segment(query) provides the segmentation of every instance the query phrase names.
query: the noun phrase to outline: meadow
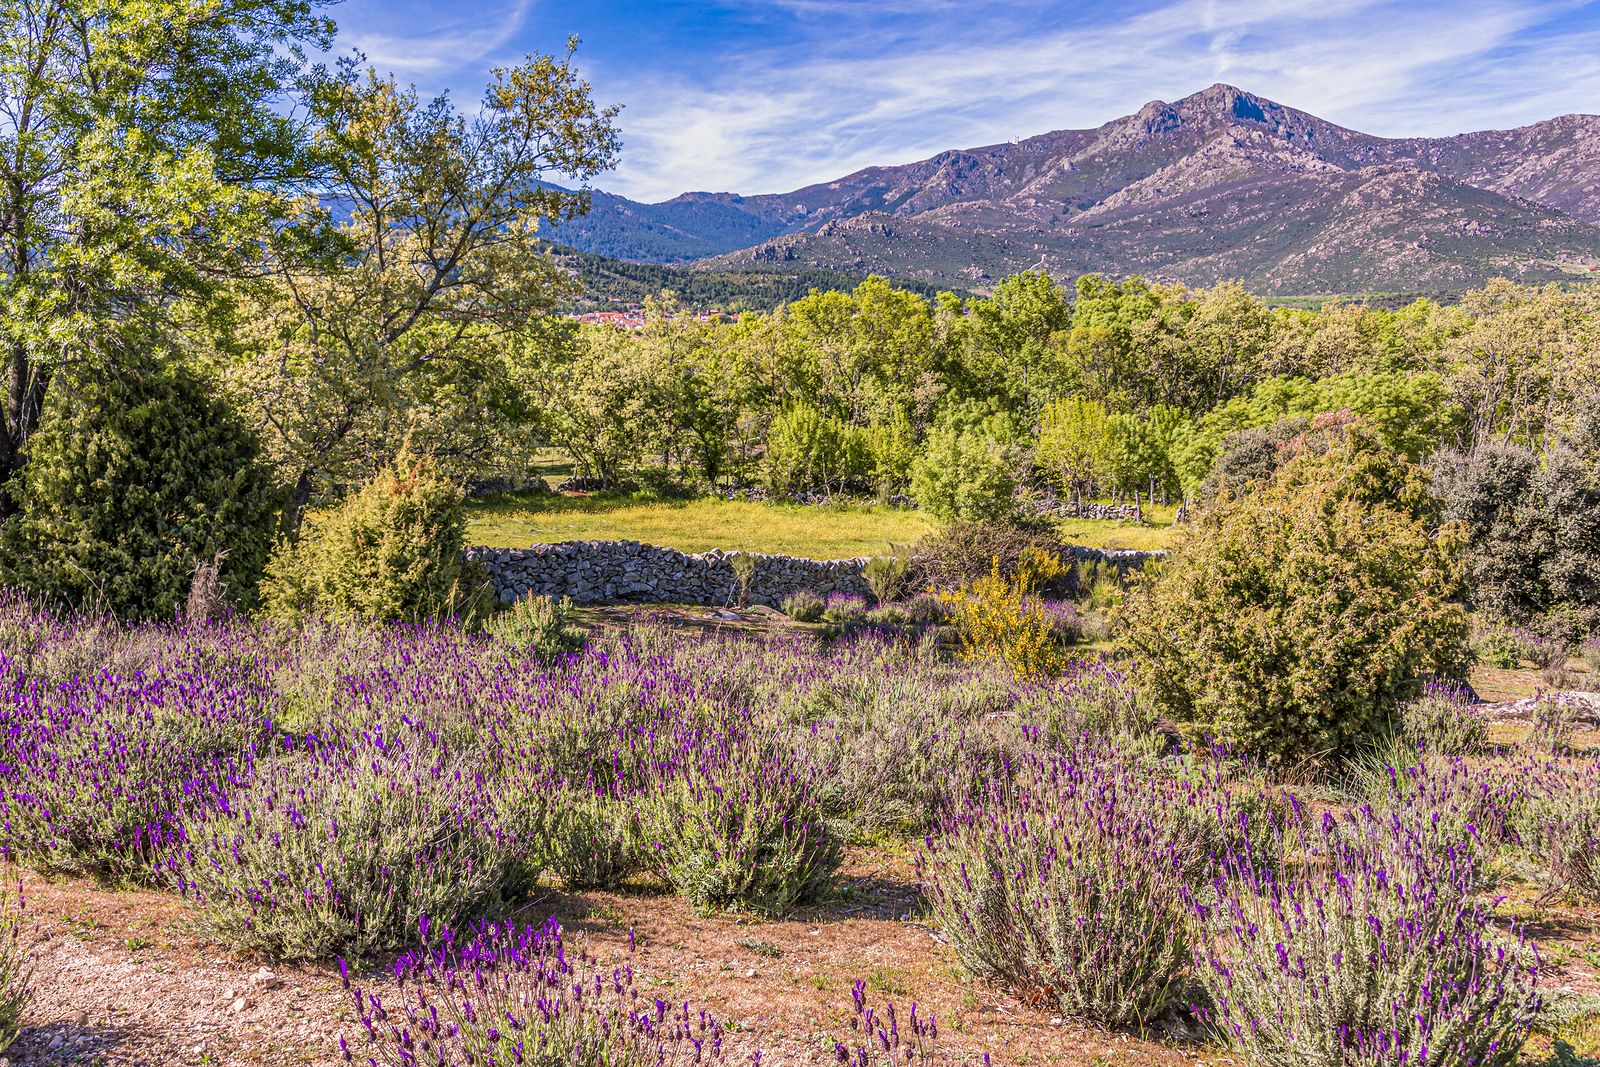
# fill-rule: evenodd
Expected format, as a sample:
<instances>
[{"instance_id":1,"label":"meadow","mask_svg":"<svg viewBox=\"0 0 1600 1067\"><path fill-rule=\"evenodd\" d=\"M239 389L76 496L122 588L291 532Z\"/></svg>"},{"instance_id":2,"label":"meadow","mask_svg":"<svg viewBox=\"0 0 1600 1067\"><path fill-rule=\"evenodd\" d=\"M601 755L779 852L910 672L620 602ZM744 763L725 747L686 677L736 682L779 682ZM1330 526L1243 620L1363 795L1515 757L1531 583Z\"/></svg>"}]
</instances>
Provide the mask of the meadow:
<instances>
[{"instance_id":1,"label":"meadow","mask_svg":"<svg viewBox=\"0 0 1600 1067\"><path fill-rule=\"evenodd\" d=\"M468 542L491 547L516 547L573 540L635 540L694 553L736 546L746 551L829 559L884 555L897 545L909 545L937 528L938 523L923 511L870 504L803 505L798 503L740 501L708 496L672 499L637 493L608 492L589 495L553 494L510 494L473 501L468 505ZM1061 538L1070 543L1100 548L1153 549L1169 547L1177 532L1172 526L1174 508L1157 506L1145 525L1116 521L1064 519L1057 524Z\"/></svg>"},{"instance_id":2,"label":"meadow","mask_svg":"<svg viewBox=\"0 0 1600 1067\"><path fill-rule=\"evenodd\" d=\"M1407 712L1408 742L1332 780L1272 773L1223 751L1176 743L1113 665L1091 660L1036 682L948 657L917 637L690 636L642 620L553 657L504 630L229 621L182 627L61 619L12 597L0 609L0 783L5 854L22 868L21 949L37 954L36 993L12 1056L108 1063L592 1063L832 1063L1528 1063L1575 1064L1600 1053L1600 935L1594 843L1600 803L1592 734L1558 704L1536 711L1530 726L1492 723L1456 693L1437 686Z\"/></svg>"}]
</instances>

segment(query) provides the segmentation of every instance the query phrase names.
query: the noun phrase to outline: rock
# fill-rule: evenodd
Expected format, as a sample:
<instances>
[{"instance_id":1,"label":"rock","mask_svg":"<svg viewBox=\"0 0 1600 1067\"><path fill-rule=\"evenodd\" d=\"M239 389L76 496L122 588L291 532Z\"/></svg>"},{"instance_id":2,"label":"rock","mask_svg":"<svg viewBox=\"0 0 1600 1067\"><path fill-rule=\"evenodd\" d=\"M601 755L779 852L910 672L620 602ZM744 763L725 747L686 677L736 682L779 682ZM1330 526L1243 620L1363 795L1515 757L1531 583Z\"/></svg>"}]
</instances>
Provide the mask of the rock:
<instances>
[{"instance_id":1,"label":"rock","mask_svg":"<svg viewBox=\"0 0 1600 1067\"><path fill-rule=\"evenodd\" d=\"M282 984L282 979L269 969L263 966L251 975L248 980L252 986L263 989L274 989Z\"/></svg>"},{"instance_id":2,"label":"rock","mask_svg":"<svg viewBox=\"0 0 1600 1067\"><path fill-rule=\"evenodd\" d=\"M88 1026L89 1022L89 1018L86 1012L79 1010L73 1016L73 1025L80 1028Z\"/></svg>"},{"instance_id":3,"label":"rock","mask_svg":"<svg viewBox=\"0 0 1600 1067\"><path fill-rule=\"evenodd\" d=\"M248 999L242 997L238 997L233 1000L230 1006L230 1012L237 1014L243 1012L249 1005Z\"/></svg>"},{"instance_id":4,"label":"rock","mask_svg":"<svg viewBox=\"0 0 1600 1067\"><path fill-rule=\"evenodd\" d=\"M46 1050L52 1052L60 1050L66 1044L63 1035L57 1034L51 1038Z\"/></svg>"}]
</instances>

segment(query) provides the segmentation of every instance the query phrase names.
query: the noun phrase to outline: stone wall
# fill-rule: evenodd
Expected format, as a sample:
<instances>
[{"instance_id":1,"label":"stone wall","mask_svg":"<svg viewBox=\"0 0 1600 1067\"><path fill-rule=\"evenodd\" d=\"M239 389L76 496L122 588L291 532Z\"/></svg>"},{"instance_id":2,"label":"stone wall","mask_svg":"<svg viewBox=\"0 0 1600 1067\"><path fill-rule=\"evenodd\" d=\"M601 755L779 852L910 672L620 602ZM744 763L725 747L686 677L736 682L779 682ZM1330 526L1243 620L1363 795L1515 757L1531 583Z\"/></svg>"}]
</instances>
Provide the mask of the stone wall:
<instances>
[{"instance_id":1,"label":"stone wall","mask_svg":"<svg viewBox=\"0 0 1600 1067\"><path fill-rule=\"evenodd\" d=\"M580 541L518 549L470 548L466 557L484 567L501 601L507 604L532 593L571 598L576 603L630 602L729 605L738 600L737 580L727 552L715 550L697 555L631 541ZM752 553L755 563L745 602L777 607L788 594L804 589L820 593L841 592L868 595L869 589L861 574L865 558L825 561Z\"/></svg>"},{"instance_id":2,"label":"stone wall","mask_svg":"<svg viewBox=\"0 0 1600 1067\"><path fill-rule=\"evenodd\" d=\"M588 604L616 602L728 605L738 600L737 580L727 552L715 550L697 555L631 541L579 541L517 549L471 548L466 557L484 568L500 600L506 604L533 593L570 598L576 603ZM861 572L867 560L862 558L826 561L750 553L756 563L745 602L778 607L784 598L795 591L840 592L871 596ZM1081 562L1109 564L1122 575L1165 553L1072 548L1073 556Z\"/></svg>"}]
</instances>

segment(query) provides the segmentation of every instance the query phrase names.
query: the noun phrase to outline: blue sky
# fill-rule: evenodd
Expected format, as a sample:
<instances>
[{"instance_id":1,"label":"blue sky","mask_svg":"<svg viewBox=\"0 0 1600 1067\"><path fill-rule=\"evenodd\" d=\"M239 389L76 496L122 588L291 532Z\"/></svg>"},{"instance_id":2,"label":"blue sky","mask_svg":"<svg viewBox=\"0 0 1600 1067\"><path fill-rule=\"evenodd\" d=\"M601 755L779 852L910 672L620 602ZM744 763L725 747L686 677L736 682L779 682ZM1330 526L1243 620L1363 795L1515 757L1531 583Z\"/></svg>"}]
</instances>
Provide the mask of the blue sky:
<instances>
[{"instance_id":1,"label":"blue sky","mask_svg":"<svg viewBox=\"0 0 1600 1067\"><path fill-rule=\"evenodd\" d=\"M782 192L873 164L907 162L952 147L971 147L1063 128L1095 126L1156 98L1173 100L1221 80L1356 129L1389 136L1436 135L1519 125L1567 112L1600 112L1600 0L1140 0L1070 3L1041 0L722 0L695 4L676 0L346 0L332 10L341 27L341 47L364 50L373 64L431 91L449 90L463 107L475 104L491 66L514 62L528 51L556 51L571 32L583 36L580 62L602 102L622 104L623 163L594 184L638 199L659 200L686 190Z\"/></svg>"}]
</instances>

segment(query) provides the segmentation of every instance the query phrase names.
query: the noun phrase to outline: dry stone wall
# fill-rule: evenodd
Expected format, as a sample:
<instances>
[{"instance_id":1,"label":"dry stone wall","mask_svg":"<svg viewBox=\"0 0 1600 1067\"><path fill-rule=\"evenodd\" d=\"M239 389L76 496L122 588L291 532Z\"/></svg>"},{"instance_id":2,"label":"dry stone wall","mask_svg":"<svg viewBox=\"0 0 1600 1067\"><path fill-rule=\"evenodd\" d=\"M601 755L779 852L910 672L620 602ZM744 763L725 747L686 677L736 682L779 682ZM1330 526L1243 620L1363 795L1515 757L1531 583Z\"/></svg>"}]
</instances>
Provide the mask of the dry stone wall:
<instances>
[{"instance_id":1,"label":"dry stone wall","mask_svg":"<svg viewBox=\"0 0 1600 1067\"><path fill-rule=\"evenodd\" d=\"M531 594L567 597L579 604L624 602L729 605L739 600L737 577L728 552L717 550L696 554L630 541L578 541L516 549L472 547L466 557L483 567L501 602L508 604ZM824 595L834 592L871 596L862 572L866 558L823 561L788 556L748 553L755 563L745 598L746 603L778 607L786 596L804 589ZM1113 551L1073 547L1075 559L1110 564L1122 575L1163 554L1158 552Z\"/></svg>"},{"instance_id":2,"label":"dry stone wall","mask_svg":"<svg viewBox=\"0 0 1600 1067\"><path fill-rule=\"evenodd\" d=\"M473 548L466 555L485 569L502 603L509 603L533 593L570 598L574 603L639 602L727 605L739 600L737 576L729 557L737 554L716 550L696 555L632 541L579 541L517 549ZM800 590L870 594L861 572L867 559L818 560L750 553L755 565L744 600L748 603L777 607L785 597Z\"/></svg>"}]
</instances>

